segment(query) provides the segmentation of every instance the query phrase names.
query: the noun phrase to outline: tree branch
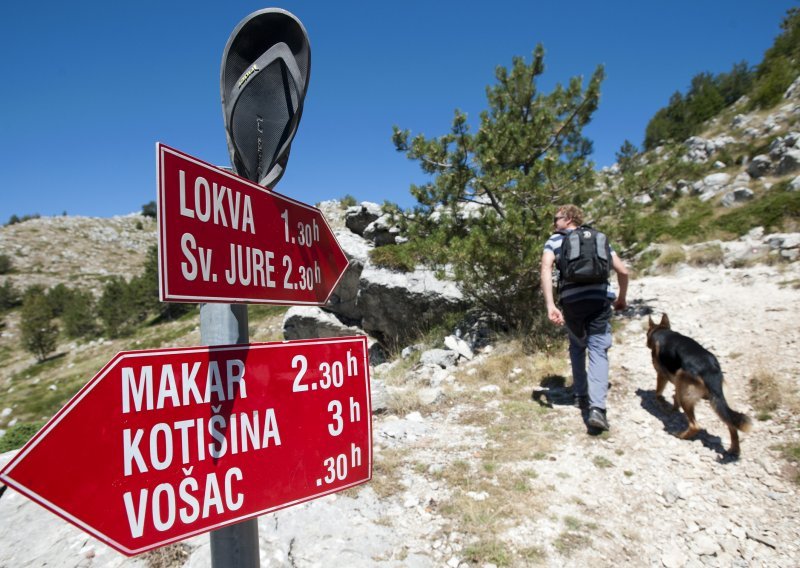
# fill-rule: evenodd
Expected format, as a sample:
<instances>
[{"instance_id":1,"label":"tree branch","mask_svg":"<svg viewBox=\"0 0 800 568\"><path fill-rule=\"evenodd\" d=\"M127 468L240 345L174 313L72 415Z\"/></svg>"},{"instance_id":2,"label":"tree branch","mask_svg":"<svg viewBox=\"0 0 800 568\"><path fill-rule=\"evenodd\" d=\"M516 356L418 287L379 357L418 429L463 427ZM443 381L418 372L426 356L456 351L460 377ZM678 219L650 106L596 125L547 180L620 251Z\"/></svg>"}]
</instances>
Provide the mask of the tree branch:
<instances>
[{"instance_id":1,"label":"tree branch","mask_svg":"<svg viewBox=\"0 0 800 568\"><path fill-rule=\"evenodd\" d=\"M566 127L571 123L581 110L585 107L589 100L589 97L584 97L583 101L574 110L566 121L564 121L558 131L554 134L551 142L533 157L533 161L537 160L558 142L559 138Z\"/></svg>"}]
</instances>

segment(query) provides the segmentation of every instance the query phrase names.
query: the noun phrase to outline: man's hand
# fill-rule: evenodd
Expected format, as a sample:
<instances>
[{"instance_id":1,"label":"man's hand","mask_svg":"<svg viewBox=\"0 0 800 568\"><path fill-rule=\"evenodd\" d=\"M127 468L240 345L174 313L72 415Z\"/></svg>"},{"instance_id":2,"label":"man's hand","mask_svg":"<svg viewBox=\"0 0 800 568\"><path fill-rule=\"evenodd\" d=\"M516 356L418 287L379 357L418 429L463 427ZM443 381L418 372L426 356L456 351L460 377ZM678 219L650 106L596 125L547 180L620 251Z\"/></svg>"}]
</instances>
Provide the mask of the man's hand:
<instances>
[{"instance_id":1,"label":"man's hand","mask_svg":"<svg viewBox=\"0 0 800 568\"><path fill-rule=\"evenodd\" d=\"M548 310L548 317L550 321L557 325L564 325L564 320L562 312L554 306Z\"/></svg>"},{"instance_id":2,"label":"man's hand","mask_svg":"<svg viewBox=\"0 0 800 568\"><path fill-rule=\"evenodd\" d=\"M614 310L619 311L626 309L627 305L626 300L622 298L618 298L613 304L613 306Z\"/></svg>"}]
</instances>

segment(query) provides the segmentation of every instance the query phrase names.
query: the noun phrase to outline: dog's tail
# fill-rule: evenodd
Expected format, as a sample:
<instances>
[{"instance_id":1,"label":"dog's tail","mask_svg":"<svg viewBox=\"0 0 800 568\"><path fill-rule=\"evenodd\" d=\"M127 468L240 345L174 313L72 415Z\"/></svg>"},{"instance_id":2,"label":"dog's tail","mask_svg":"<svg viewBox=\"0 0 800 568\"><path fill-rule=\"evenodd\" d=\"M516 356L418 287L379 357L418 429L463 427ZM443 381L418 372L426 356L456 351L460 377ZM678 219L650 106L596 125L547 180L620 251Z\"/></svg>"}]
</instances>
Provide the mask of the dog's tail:
<instances>
[{"instance_id":1,"label":"dog's tail","mask_svg":"<svg viewBox=\"0 0 800 568\"><path fill-rule=\"evenodd\" d=\"M749 432L752 426L751 419L745 414L735 411L729 407L723 393L723 379L721 371L719 374L715 373L703 377L705 383L709 391L709 397L712 407L723 422L743 432Z\"/></svg>"}]
</instances>

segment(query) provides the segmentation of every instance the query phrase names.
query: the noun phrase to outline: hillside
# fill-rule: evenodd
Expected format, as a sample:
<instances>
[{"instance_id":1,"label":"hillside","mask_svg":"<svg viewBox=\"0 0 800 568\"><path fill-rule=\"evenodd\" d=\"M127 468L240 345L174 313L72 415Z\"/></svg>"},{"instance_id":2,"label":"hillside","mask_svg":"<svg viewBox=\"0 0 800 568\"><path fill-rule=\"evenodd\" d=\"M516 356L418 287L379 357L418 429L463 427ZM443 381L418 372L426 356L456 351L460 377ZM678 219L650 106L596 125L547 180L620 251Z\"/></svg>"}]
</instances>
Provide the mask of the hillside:
<instances>
[{"instance_id":1,"label":"hillside","mask_svg":"<svg viewBox=\"0 0 800 568\"><path fill-rule=\"evenodd\" d=\"M322 558L334 558L344 566L371 566L794 566L800 564L800 541L797 449L800 445L797 347L800 337L795 315L800 312L799 264L739 268L679 266L674 273L635 279L630 292L632 310L616 318L609 405L610 433L588 437L579 411L570 404L565 356L525 353L514 343L499 344L471 362L447 369L433 369L402 360L373 369L373 385L385 384L391 399L386 412L373 417L375 475L368 485L260 518L261 566L318 566ZM727 378L726 396L731 406L754 417L754 432L742 436L742 458L734 462L724 457L728 432L704 402L698 406L698 419L707 432L693 440L679 440L673 435L685 427L685 419L658 406L654 399L655 375L645 343L646 313L668 311L676 329L692 335L718 354ZM0 566L209 566L208 536L202 536L129 561L11 490L0 499Z\"/></svg>"},{"instance_id":2,"label":"hillside","mask_svg":"<svg viewBox=\"0 0 800 568\"><path fill-rule=\"evenodd\" d=\"M425 364L418 355L399 354L371 370L376 413L373 417L374 473L370 484L260 518L261 566L319 566L330 558L346 566L729 566L800 566L800 420L800 356L796 350L800 340L800 212L800 84L795 83L778 106L766 111L747 111L743 100L709 122L704 132L680 144L633 155L630 169L618 164L602 172L589 208L608 225L636 270L629 290L629 309L615 316L608 433L588 436L582 413L571 405L568 363L563 342L548 351L530 352L519 338L497 337L472 360L442 366ZM62 284L90 289L97 296L111 276L139 276L155 237L154 220L132 215L107 219L59 217L30 220L0 228L0 253L11 259L13 271L0 277L21 289ZM151 316L126 337L60 338L55 353L40 363L20 345L20 308L5 311L0 346L0 430L48 419L119 350L196 345L200 341L197 309L170 321ZM726 374L726 396L731 406L753 417L754 431L742 436L742 459L727 457L728 432L706 403L698 404L698 418L705 431L693 440L677 439L686 419L659 406L654 399L655 375L644 337L649 315L668 313L676 330L691 335L717 355ZM13 491L0 494L0 566L151 567L209 566L208 536L202 536L129 561ZM282 340L285 308L250 307L250 341ZM325 212L334 228L344 228L343 209L327 204ZM441 347L441 336L422 337L423 348Z\"/></svg>"},{"instance_id":3,"label":"hillside","mask_svg":"<svg viewBox=\"0 0 800 568\"><path fill-rule=\"evenodd\" d=\"M88 288L98 294L103 283L109 276L114 275L130 278L140 272L148 249L156 244L156 230L155 219L137 214L104 219L98 218L62 216L30 219L24 222L5 226L0 231L0 251L11 258L14 271L6 277L22 288L38 284L48 288L60 283Z\"/></svg>"}]
</instances>

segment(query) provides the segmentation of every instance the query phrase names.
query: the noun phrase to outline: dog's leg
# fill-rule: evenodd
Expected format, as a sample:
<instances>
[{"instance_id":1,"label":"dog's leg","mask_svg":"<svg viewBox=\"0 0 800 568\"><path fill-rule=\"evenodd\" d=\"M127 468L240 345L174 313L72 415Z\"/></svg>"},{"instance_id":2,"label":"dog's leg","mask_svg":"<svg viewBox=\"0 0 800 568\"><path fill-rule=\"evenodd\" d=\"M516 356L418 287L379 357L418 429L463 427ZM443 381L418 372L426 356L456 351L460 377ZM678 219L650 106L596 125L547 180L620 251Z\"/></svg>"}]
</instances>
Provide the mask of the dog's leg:
<instances>
[{"instance_id":1,"label":"dog's leg","mask_svg":"<svg viewBox=\"0 0 800 568\"><path fill-rule=\"evenodd\" d=\"M686 430L678 435L679 438L686 439L693 437L700 432L700 428L696 421L694 409L697 400L691 391L692 389L693 377L689 374L681 370L676 375L676 391L675 395L676 403L680 403L680 405L683 409L687 418L688 426Z\"/></svg>"},{"instance_id":2,"label":"dog's leg","mask_svg":"<svg viewBox=\"0 0 800 568\"><path fill-rule=\"evenodd\" d=\"M731 441L731 445L728 451L731 456L738 457L740 454L739 438L737 429L730 425L728 425Z\"/></svg>"},{"instance_id":3,"label":"dog's leg","mask_svg":"<svg viewBox=\"0 0 800 568\"><path fill-rule=\"evenodd\" d=\"M668 377L663 373L657 370L656 400L663 405L668 405L668 404L663 395L664 390L669 381ZM676 409L675 405L673 405L673 409Z\"/></svg>"}]
</instances>

